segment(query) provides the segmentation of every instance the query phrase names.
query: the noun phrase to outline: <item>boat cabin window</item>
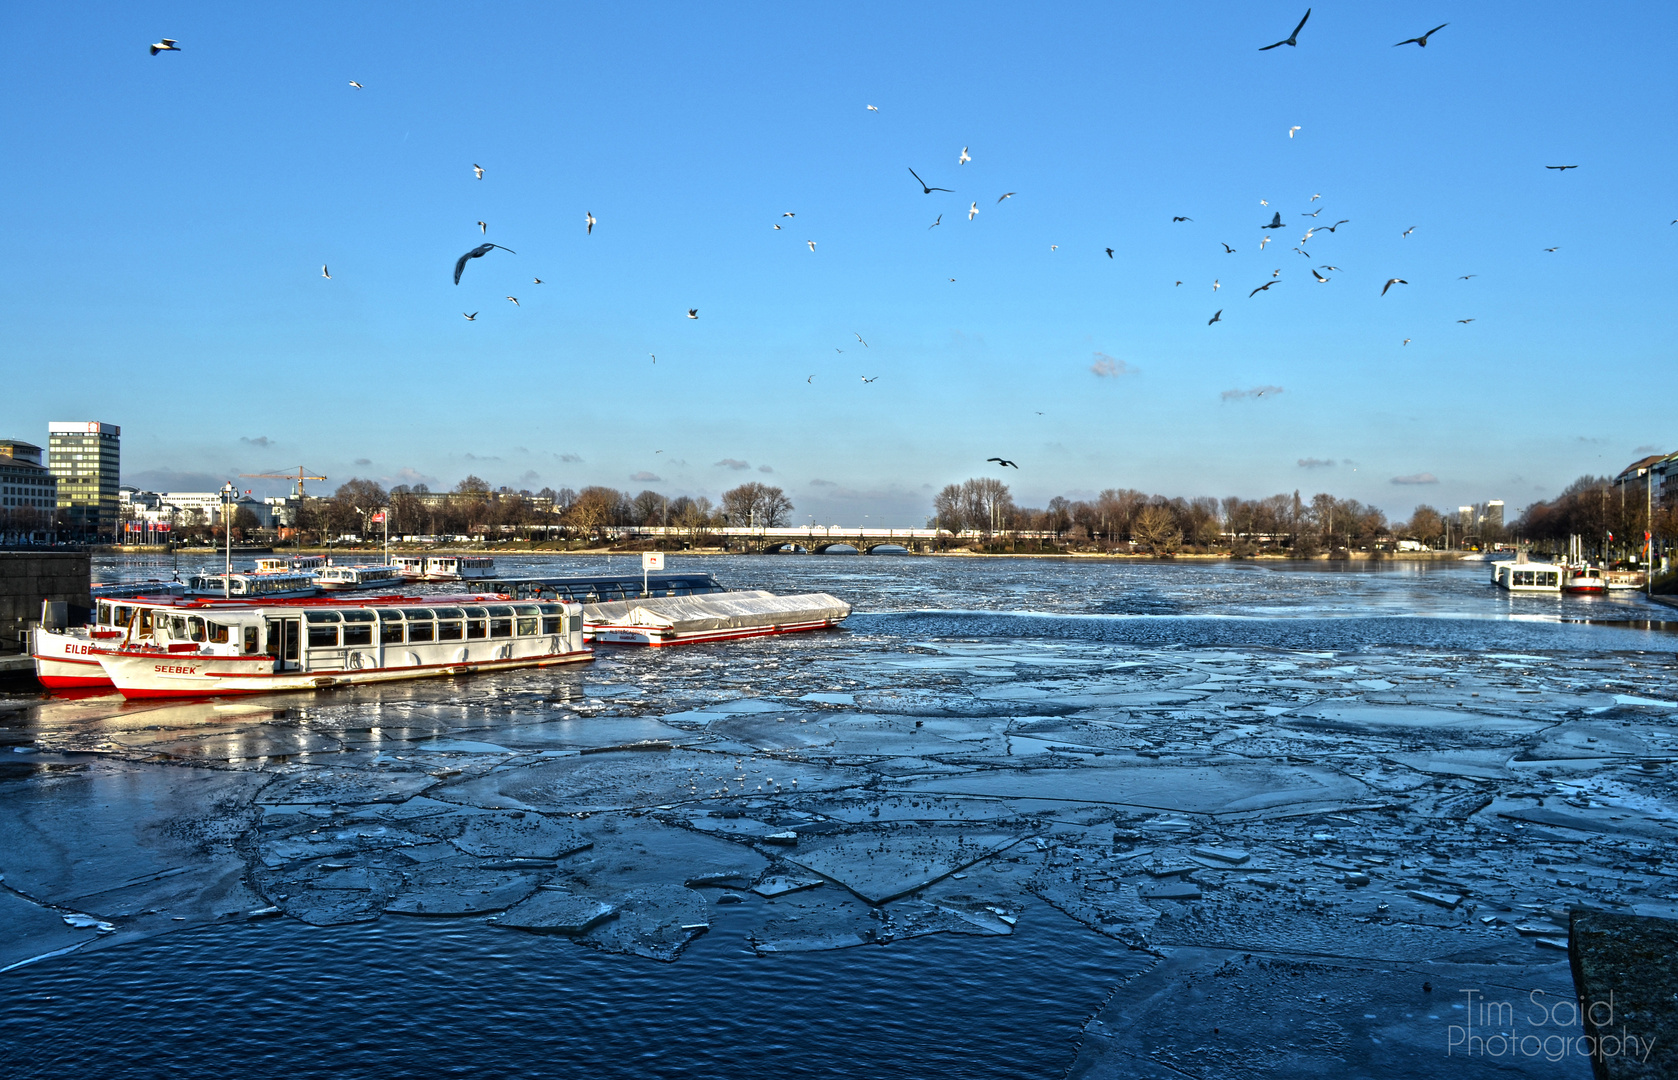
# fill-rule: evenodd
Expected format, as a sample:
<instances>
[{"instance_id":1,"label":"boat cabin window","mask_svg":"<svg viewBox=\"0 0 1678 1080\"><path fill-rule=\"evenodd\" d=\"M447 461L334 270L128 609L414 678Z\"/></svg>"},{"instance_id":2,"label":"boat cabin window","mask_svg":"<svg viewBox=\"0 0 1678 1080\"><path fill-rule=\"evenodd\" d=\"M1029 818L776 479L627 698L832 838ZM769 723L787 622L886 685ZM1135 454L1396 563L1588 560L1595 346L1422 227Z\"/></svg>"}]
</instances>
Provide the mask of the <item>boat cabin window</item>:
<instances>
[{"instance_id":1,"label":"boat cabin window","mask_svg":"<svg viewBox=\"0 0 1678 1080\"><path fill-rule=\"evenodd\" d=\"M490 637L495 638L512 637L513 631L512 608L499 606L488 608L490 629Z\"/></svg>"},{"instance_id":2,"label":"boat cabin window","mask_svg":"<svg viewBox=\"0 0 1678 1080\"><path fill-rule=\"evenodd\" d=\"M304 616L307 623L308 643L309 648L327 648L336 647L339 643L339 615L334 611L307 611Z\"/></svg>"},{"instance_id":3,"label":"boat cabin window","mask_svg":"<svg viewBox=\"0 0 1678 1080\"><path fill-rule=\"evenodd\" d=\"M343 645L348 646L364 646L372 644L375 617L373 613L364 610L342 612L341 616L345 624L343 631Z\"/></svg>"},{"instance_id":4,"label":"boat cabin window","mask_svg":"<svg viewBox=\"0 0 1678 1080\"><path fill-rule=\"evenodd\" d=\"M258 638L259 634L259 628L255 626L244 626L243 631L243 652L247 655L253 655L259 652Z\"/></svg>"},{"instance_id":5,"label":"boat cabin window","mask_svg":"<svg viewBox=\"0 0 1678 1080\"><path fill-rule=\"evenodd\" d=\"M563 607L558 604L542 604L539 608L541 615L542 633L550 635L563 632Z\"/></svg>"},{"instance_id":6,"label":"boat cabin window","mask_svg":"<svg viewBox=\"0 0 1678 1080\"><path fill-rule=\"evenodd\" d=\"M404 639L402 616L400 611L385 609L380 609L378 613L380 633L380 640L382 644L401 644Z\"/></svg>"},{"instance_id":7,"label":"boat cabin window","mask_svg":"<svg viewBox=\"0 0 1678 1080\"><path fill-rule=\"evenodd\" d=\"M534 636L540 632L540 626L539 609L535 606L521 606L516 608L517 619L515 631L518 636Z\"/></svg>"},{"instance_id":8,"label":"boat cabin window","mask_svg":"<svg viewBox=\"0 0 1678 1080\"><path fill-rule=\"evenodd\" d=\"M460 608L438 608L437 640L462 640L464 636L464 629L462 621L466 613Z\"/></svg>"},{"instance_id":9,"label":"boat cabin window","mask_svg":"<svg viewBox=\"0 0 1678 1080\"><path fill-rule=\"evenodd\" d=\"M154 628L154 615L151 609L141 608L138 612L138 630L141 635L147 635L152 633Z\"/></svg>"},{"instance_id":10,"label":"boat cabin window","mask_svg":"<svg viewBox=\"0 0 1678 1080\"><path fill-rule=\"evenodd\" d=\"M407 635L409 642L428 642L435 639L435 624L432 620L433 612L427 609L419 609L405 611Z\"/></svg>"},{"instance_id":11,"label":"boat cabin window","mask_svg":"<svg viewBox=\"0 0 1678 1080\"><path fill-rule=\"evenodd\" d=\"M486 637L486 611L482 608L470 607L465 609L466 618L465 635L467 639L480 639Z\"/></svg>"},{"instance_id":12,"label":"boat cabin window","mask_svg":"<svg viewBox=\"0 0 1678 1080\"><path fill-rule=\"evenodd\" d=\"M229 640L229 626L211 621L206 623L209 642L216 644L227 644Z\"/></svg>"}]
</instances>

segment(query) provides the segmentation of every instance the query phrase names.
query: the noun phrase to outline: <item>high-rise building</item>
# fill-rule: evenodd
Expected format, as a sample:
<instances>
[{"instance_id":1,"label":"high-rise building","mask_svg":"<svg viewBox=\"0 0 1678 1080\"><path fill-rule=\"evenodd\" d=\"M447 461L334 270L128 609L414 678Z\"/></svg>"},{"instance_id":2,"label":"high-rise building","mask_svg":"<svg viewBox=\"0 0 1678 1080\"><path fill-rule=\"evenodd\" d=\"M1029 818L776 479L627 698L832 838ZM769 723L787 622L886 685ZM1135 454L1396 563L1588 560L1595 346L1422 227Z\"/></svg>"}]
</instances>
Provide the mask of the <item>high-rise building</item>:
<instances>
[{"instance_id":1,"label":"high-rise building","mask_svg":"<svg viewBox=\"0 0 1678 1080\"><path fill-rule=\"evenodd\" d=\"M57 500L54 478L41 463L41 448L23 440L0 439L0 536L32 536L50 527L56 513Z\"/></svg>"},{"instance_id":2,"label":"high-rise building","mask_svg":"<svg viewBox=\"0 0 1678 1080\"><path fill-rule=\"evenodd\" d=\"M1504 526L1504 502L1500 500L1491 500L1484 504L1484 510L1482 516L1482 524L1488 530L1501 530Z\"/></svg>"},{"instance_id":3,"label":"high-rise building","mask_svg":"<svg viewBox=\"0 0 1678 1080\"><path fill-rule=\"evenodd\" d=\"M1458 525L1464 534L1472 530L1475 524L1475 509L1472 505L1458 506Z\"/></svg>"},{"instance_id":4,"label":"high-rise building","mask_svg":"<svg viewBox=\"0 0 1678 1080\"><path fill-rule=\"evenodd\" d=\"M120 454L120 428L116 425L93 421L50 422L47 466L57 481L57 505L65 513L67 526L85 538L115 539L118 528L118 513Z\"/></svg>"}]
</instances>

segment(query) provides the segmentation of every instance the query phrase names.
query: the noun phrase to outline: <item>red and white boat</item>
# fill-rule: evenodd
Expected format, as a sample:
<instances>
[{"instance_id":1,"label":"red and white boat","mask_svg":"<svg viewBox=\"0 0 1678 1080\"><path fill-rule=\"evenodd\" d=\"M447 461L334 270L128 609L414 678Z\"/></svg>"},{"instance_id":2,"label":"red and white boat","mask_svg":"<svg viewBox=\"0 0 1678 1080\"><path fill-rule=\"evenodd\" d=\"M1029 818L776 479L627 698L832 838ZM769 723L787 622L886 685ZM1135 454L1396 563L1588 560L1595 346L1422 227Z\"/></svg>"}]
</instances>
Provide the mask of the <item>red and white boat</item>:
<instances>
[{"instance_id":1,"label":"red and white boat","mask_svg":"<svg viewBox=\"0 0 1678 1080\"><path fill-rule=\"evenodd\" d=\"M579 662L594 658L584 642L580 604L520 603L489 596L468 597L384 597L355 602L325 600L194 607L139 602L129 630L113 650L96 653L98 661L116 689L129 698L183 698L305 690Z\"/></svg>"},{"instance_id":2,"label":"red and white boat","mask_svg":"<svg viewBox=\"0 0 1678 1080\"><path fill-rule=\"evenodd\" d=\"M135 610L134 596L116 596L122 589L101 590L96 586L96 592L103 591L107 594L96 599L92 621L83 626L48 628L45 618L32 628L30 646L38 681L48 688L71 690L110 688L112 684L99 663L98 655L115 649L121 642ZM150 604L162 607L185 601L171 594L169 583L161 583L149 594L138 594Z\"/></svg>"},{"instance_id":3,"label":"red and white boat","mask_svg":"<svg viewBox=\"0 0 1678 1080\"><path fill-rule=\"evenodd\" d=\"M1610 582L1601 568L1589 565L1574 565L1566 568L1563 573L1561 589L1564 594L1587 595L1608 593Z\"/></svg>"}]
</instances>

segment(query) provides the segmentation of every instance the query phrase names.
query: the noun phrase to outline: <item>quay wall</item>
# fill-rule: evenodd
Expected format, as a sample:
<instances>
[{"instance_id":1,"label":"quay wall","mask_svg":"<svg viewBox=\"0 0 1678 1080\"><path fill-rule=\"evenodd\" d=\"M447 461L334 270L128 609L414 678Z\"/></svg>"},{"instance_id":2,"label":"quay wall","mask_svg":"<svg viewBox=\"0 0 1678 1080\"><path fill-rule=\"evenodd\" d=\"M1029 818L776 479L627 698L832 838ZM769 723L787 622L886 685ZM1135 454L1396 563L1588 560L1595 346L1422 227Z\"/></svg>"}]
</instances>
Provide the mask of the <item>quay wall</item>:
<instances>
[{"instance_id":1,"label":"quay wall","mask_svg":"<svg viewBox=\"0 0 1678 1080\"><path fill-rule=\"evenodd\" d=\"M0 655L26 651L29 627L40 620L42 601L47 600L66 601L73 605L91 607L91 555L86 552L0 552Z\"/></svg>"}]
</instances>

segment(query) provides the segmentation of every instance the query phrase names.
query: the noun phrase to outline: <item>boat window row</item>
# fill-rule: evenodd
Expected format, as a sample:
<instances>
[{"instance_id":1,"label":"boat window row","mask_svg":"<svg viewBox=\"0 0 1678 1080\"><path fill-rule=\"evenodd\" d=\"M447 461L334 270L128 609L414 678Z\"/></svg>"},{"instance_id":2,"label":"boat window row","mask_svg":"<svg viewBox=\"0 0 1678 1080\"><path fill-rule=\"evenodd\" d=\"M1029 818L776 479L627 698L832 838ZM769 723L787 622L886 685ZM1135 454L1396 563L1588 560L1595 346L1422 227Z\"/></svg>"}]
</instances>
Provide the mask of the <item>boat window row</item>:
<instances>
[{"instance_id":1,"label":"boat window row","mask_svg":"<svg viewBox=\"0 0 1678 1080\"><path fill-rule=\"evenodd\" d=\"M154 621L154 632L172 641L225 645L237 642L246 655L255 655L259 647L259 629L256 625L234 626L197 615L157 612Z\"/></svg>"},{"instance_id":2,"label":"boat window row","mask_svg":"<svg viewBox=\"0 0 1678 1080\"><path fill-rule=\"evenodd\" d=\"M1559 573L1554 571L1512 570L1511 575L1512 584L1517 585L1555 587L1560 583Z\"/></svg>"},{"instance_id":3,"label":"boat window row","mask_svg":"<svg viewBox=\"0 0 1678 1080\"><path fill-rule=\"evenodd\" d=\"M376 625L379 644L391 644L521 637L561 634L565 629L564 608L558 604L534 604L425 608L392 608L306 611L307 639L311 649L373 645Z\"/></svg>"},{"instance_id":4,"label":"boat window row","mask_svg":"<svg viewBox=\"0 0 1678 1080\"><path fill-rule=\"evenodd\" d=\"M637 577L587 579L502 579L485 583L485 587L522 599L553 599L585 603L598 603L656 597L699 595L726 591L708 573L676 577L654 577L647 580L643 592L643 580Z\"/></svg>"}]
</instances>

